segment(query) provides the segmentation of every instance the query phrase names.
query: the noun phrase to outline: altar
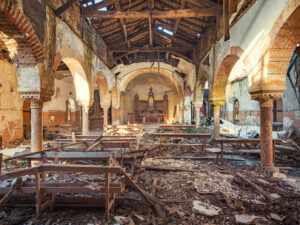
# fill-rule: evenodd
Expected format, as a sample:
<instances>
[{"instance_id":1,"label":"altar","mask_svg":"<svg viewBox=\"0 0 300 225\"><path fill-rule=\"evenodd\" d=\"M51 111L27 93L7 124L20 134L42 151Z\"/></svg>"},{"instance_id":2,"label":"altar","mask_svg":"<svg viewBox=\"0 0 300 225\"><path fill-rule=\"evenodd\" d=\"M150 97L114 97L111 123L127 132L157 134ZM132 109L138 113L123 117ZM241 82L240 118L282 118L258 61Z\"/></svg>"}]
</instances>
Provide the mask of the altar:
<instances>
[{"instance_id":1,"label":"altar","mask_svg":"<svg viewBox=\"0 0 300 225\"><path fill-rule=\"evenodd\" d=\"M148 94L148 100L140 100L138 94L135 95L135 97L134 102L135 100L134 109L134 117L135 123L158 123L167 122L168 120L168 97L166 93L164 94L163 99L164 100L156 100L151 86L149 93Z\"/></svg>"}]
</instances>

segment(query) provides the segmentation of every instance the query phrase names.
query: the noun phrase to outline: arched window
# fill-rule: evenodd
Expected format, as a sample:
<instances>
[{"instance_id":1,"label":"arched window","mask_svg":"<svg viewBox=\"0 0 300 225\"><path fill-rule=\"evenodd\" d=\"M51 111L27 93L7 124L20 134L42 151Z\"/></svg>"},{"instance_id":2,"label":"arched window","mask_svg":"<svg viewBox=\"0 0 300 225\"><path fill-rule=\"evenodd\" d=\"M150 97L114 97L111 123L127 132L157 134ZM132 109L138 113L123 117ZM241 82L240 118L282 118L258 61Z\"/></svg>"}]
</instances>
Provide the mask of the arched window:
<instances>
[{"instance_id":1,"label":"arched window","mask_svg":"<svg viewBox=\"0 0 300 225\"><path fill-rule=\"evenodd\" d=\"M66 106L65 119L66 123L67 122L71 121L71 105L69 101L70 100L66 100Z\"/></svg>"}]
</instances>

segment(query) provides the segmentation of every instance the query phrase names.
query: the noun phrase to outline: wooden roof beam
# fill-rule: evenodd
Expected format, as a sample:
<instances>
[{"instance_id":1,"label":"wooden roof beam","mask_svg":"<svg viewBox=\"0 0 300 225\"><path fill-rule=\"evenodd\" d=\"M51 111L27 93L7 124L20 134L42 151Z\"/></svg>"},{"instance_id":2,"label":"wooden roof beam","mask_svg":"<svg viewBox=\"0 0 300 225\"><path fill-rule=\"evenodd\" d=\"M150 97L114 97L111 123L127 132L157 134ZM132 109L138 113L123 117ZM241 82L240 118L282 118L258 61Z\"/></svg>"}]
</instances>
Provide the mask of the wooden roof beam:
<instances>
[{"instance_id":1,"label":"wooden roof beam","mask_svg":"<svg viewBox=\"0 0 300 225\"><path fill-rule=\"evenodd\" d=\"M180 47L137 47L127 48L123 48L119 47L121 48L109 48L109 52L133 52L131 53L140 52L176 52L183 52L192 51L192 48Z\"/></svg>"},{"instance_id":2,"label":"wooden roof beam","mask_svg":"<svg viewBox=\"0 0 300 225\"><path fill-rule=\"evenodd\" d=\"M179 27L179 26L181 19L182 18L177 18L175 24L173 32L174 36L176 34ZM185 7L185 0L182 0L181 2L180 9L184 9Z\"/></svg>"},{"instance_id":3,"label":"wooden roof beam","mask_svg":"<svg viewBox=\"0 0 300 225\"><path fill-rule=\"evenodd\" d=\"M128 11L124 12L109 10L110 11L105 11L89 10L83 9L83 16L85 17L106 18L124 18L139 19L143 18L148 19L150 16L150 12L152 16L153 19L160 18L175 18L196 17L204 17L217 16L217 9L215 8L202 8L200 9L184 9L174 10L164 11L152 10L151 12L149 10L141 11Z\"/></svg>"},{"instance_id":4,"label":"wooden roof beam","mask_svg":"<svg viewBox=\"0 0 300 225\"><path fill-rule=\"evenodd\" d=\"M152 46L153 46L153 38L152 23L152 10L153 4L152 0L148 0L148 10L150 11L150 15L148 20L149 22L149 45Z\"/></svg>"},{"instance_id":5,"label":"wooden roof beam","mask_svg":"<svg viewBox=\"0 0 300 225\"><path fill-rule=\"evenodd\" d=\"M127 33L126 24L123 18L119 18L120 23L123 30L124 38L125 38L125 42L126 42L128 47L131 47L130 43L127 38ZM121 11L121 9L119 1L118 1L116 2L115 3L115 8L119 11Z\"/></svg>"},{"instance_id":6,"label":"wooden roof beam","mask_svg":"<svg viewBox=\"0 0 300 225\"><path fill-rule=\"evenodd\" d=\"M183 59L194 64L193 60L176 51L172 50L167 50L169 51L156 51L159 52L168 52L174 55L178 56L178 57ZM135 53L138 53L138 51L131 51L133 52L128 52L121 55L115 58L114 57L114 61L120 60L124 57ZM145 51L141 51L139 52L143 52ZM150 51L148 52L152 52L154 51Z\"/></svg>"}]
</instances>

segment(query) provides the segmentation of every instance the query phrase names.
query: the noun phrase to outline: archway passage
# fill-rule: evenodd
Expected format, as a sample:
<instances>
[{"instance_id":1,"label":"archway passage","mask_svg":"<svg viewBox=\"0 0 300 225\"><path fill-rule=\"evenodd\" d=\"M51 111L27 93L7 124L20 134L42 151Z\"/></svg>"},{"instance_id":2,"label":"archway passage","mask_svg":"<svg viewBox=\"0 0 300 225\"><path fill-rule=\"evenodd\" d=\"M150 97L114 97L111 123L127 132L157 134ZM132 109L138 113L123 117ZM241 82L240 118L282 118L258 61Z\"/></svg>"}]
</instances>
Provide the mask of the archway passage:
<instances>
[{"instance_id":1,"label":"archway passage","mask_svg":"<svg viewBox=\"0 0 300 225\"><path fill-rule=\"evenodd\" d=\"M68 66L62 61L61 61L55 73L54 82L54 94L51 99L51 101L45 102L43 108L43 126L47 136L51 138L53 133L54 134L61 131L76 131L80 129L81 120L80 111L78 105L76 101L76 90L73 78L70 70Z\"/></svg>"},{"instance_id":2,"label":"archway passage","mask_svg":"<svg viewBox=\"0 0 300 225\"><path fill-rule=\"evenodd\" d=\"M178 87L165 76L155 73L146 73L134 77L127 85L125 91L121 96L121 119L123 123L155 123L173 121L177 120L177 118L173 116L179 113L179 111L174 112L174 108L178 109L180 107L176 107L180 102L180 95L178 91Z\"/></svg>"},{"instance_id":3,"label":"archway passage","mask_svg":"<svg viewBox=\"0 0 300 225\"><path fill-rule=\"evenodd\" d=\"M268 168L273 170L274 166L274 151L272 141L272 128L273 116L277 116L272 112L274 101L281 99L284 91L286 90L286 76L291 59L297 45L300 41L300 2L296 3L295 1L290 1L285 8L275 23L270 33L270 39L266 46L266 51L262 58L261 63L263 70L253 76L251 85L249 89L253 99L260 101L261 152L261 163Z\"/></svg>"}]
</instances>

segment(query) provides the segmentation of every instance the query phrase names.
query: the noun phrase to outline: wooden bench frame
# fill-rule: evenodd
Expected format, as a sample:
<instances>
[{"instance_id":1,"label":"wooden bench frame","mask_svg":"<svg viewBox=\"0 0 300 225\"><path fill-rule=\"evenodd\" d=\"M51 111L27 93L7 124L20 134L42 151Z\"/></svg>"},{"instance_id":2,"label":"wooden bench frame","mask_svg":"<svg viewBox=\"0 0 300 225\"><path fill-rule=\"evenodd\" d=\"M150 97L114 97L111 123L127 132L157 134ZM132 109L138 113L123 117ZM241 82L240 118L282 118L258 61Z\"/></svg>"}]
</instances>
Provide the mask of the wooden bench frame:
<instances>
[{"instance_id":1,"label":"wooden bench frame","mask_svg":"<svg viewBox=\"0 0 300 225\"><path fill-rule=\"evenodd\" d=\"M49 206L53 210L55 203L55 192L68 193L77 193L81 192L86 193L105 193L105 216L108 221L109 217L110 211L113 208L115 200L116 193L121 193L124 188L123 184L112 184L111 179L117 174L121 174L121 168L116 166L112 166L112 157L108 157L108 166L73 165L64 165L44 164L40 166L36 167L19 170L7 173L0 175L0 181L7 179L15 178L19 178L26 175L35 175L36 179L36 182L26 183L20 187L19 187L13 192L30 193L35 193L36 199L36 216L39 220L42 211ZM50 172L80 172L84 173L91 174L105 173L105 181L100 189L96 191L94 190L90 190L82 185L74 183L53 183L45 182L41 179L41 175ZM42 203L42 198L44 193L51 193L51 197L46 202ZM8 188L0 188L0 193L6 193L11 190Z\"/></svg>"},{"instance_id":2,"label":"wooden bench frame","mask_svg":"<svg viewBox=\"0 0 300 225\"><path fill-rule=\"evenodd\" d=\"M154 134L156 138L159 138L160 144L160 154L162 151L162 139L165 138L167 139L172 138L180 138L182 142L181 144L184 145L189 145L187 144L183 144L183 139L195 138L199 138L203 139L202 148L203 153L205 150L206 145L207 141L206 139L211 137L211 134L207 133L156 133ZM193 145L192 143L191 146ZM200 143L199 146L201 145Z\"/></svg>"},{"instance_id":3,"label":"wooden bench frame","mask_svg":"<svg viewBox=\"0 0 300 225\"><path fill-rule=\"evenodd\" d=\"M221 150L220 152L216 152L216 160L218 163L219 159L219 154L221 157L220 156L221 161L221 165L223 165L224 146L224 143L237 144L260 144L260 138L245 139L235 138L214 138L214 143L222 145L221 146ZM273 139L272 144L273 142L273 149L275 149L274 146L275 148L275 143L279 143L283 140L277 139ZM273 152L273 159L275 163L275 150Z\"/></svg>"}]
</instances>

